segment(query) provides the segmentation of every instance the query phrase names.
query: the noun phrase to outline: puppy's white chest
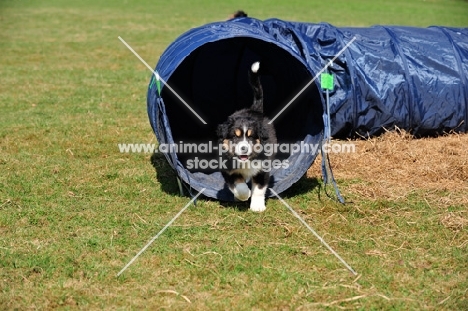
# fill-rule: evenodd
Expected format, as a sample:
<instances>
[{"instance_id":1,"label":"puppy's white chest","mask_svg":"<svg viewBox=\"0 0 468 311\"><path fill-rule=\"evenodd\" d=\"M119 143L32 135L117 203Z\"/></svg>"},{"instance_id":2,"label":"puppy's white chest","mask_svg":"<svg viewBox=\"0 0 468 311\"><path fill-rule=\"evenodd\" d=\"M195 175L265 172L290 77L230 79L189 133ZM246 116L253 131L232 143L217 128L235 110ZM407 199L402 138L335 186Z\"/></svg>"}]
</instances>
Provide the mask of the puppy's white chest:
<instances>
[{"instance_id":1,"label":"puppy's white chest","mask_svg":"<svg viewBox=\"0 0 468 311\"><path fill-rule=\"evenodd\" d=\"M232 171L232 173L236 173L242 175L242 176L246 181L246 182L250 180L250 179L261 171L261 168L245 167L247 168L239 168ZM247 165L249 164L251 163L247 163ZM241 164L242 166L242 163Z\"/></svg>"}]
</instances>

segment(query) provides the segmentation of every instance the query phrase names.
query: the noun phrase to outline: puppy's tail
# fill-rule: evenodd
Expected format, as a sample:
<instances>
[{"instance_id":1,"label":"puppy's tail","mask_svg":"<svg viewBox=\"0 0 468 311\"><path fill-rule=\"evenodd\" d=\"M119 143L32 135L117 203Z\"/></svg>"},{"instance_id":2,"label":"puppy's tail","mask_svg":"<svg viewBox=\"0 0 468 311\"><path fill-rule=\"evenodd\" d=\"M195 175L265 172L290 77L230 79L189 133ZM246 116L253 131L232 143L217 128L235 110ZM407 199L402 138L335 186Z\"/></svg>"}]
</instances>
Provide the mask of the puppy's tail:
<instances>
[{"instance_id":1,"label":"puppy's tail","mask_svg":"<svg viewBox=\"0 0 468 311\"><path fill-rule=\"evenodd\" d=\"M263 91L262 86L260 80L259 70L260 68L260 62L256 62L252 64L251 69L249 72L249 81L253 91L254 95L254 100L252 105L250 109L258 112L263 113Z\"/></svg>"}]
</instances>

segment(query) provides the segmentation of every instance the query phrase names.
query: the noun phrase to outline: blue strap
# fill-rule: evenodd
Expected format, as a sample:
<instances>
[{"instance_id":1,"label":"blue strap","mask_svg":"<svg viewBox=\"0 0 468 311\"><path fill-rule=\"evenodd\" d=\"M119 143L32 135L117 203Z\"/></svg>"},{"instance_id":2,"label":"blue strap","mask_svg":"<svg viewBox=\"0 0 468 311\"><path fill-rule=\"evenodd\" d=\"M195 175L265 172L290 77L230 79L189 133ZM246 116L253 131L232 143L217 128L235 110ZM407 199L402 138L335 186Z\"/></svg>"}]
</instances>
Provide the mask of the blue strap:
<instances>
[{"instance_id":1,"label":"blue strap","mask_svg":"<svg viewBox=\"0 0 468 311\"><path fill-rule=\"evenodd\" d=\"M340 192L333 174L329 159L328 154L324 149L322 144L321 152L322 158L322 173L324 181L325 186L325 188L327 184L332 183L333 187L334 187L336 196L339 202L343 204L345 203L345 202ZM327 142L328 141L324 140L323 143Z\"/></svg>"},{"instance_id":2,"label":"blue strap","mask_svg":"<svg viewBox=\"0 0 468 311\"><path fill-rule=\"evenodd\" d=\"M325 191L329 197L326 191L326 185L332 182L333 188L334 186L336 196L339 202L343 204L346 203L341 195L335 179L332 170L328 154L324 148L324 144L330 144L331 140L331 128L330 107L329 92L329 88L326 88L326 111L323 115L324 129L323 133L323 137L321 149L322 161L322 173L324 181L325 187Z\"/></svg>"}]
</instances>

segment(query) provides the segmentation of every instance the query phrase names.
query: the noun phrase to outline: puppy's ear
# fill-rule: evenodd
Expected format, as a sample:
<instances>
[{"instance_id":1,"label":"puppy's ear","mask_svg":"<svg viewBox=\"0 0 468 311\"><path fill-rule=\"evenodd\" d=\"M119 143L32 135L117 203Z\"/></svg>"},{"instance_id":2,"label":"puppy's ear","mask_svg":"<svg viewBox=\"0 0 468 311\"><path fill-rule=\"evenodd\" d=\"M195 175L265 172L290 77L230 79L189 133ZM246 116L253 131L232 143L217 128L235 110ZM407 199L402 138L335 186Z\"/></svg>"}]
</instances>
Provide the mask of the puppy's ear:
<instances>
[{"instance_id":1,"label":"puppy's ear","mask_svg":"<svg viewBox=\"0 0 468 311\"><path fill-rule=\"evenodd\" d=\"M225 139L228 135L229 129L229 125L227 123L223 123L223 124L218 125L217 130L217 132L216 132L219 139Z\"/></svg>"},{"instance_id":2,"label":"puppy's ear","mask_svg":"<svg viewBox=\"0 0 468 311\"><path fill-rule=\"evenodd\" d=\"M270 136L270 132L268 129L268 127L263 124L259 122L260 123L256 123L256 127L255 130L262 143L269 140ZM263 123L265 123L264 121Z\"/></svg>"}]
</instances>

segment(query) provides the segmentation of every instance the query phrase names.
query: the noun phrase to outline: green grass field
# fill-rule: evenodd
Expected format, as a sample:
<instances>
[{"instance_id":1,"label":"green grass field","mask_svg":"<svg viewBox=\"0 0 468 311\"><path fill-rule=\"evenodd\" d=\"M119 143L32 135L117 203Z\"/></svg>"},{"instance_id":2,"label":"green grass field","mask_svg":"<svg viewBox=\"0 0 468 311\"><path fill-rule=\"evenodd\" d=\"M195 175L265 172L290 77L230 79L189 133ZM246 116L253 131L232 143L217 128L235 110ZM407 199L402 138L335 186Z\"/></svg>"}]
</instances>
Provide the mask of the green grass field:
<instances>
[{"instance_id":1,"label":"green grass field","mask_svg":"<svg viewBox=\"0 0 468 311\"><path fill-rule=\"evenodd\" d=\"M301 225L277 199L268 200L266 213L256 214L234 205L225 206L214 200L199 200L196 206L192 206L117 279L116 274L190 199L179 195L174 175L163 167L155 173L147 154L121 154L116 146L121 142L156 143L146 112L146 91L151 73L117 38L122 37L153 67L162 52L177 36L193 27L227 18L234 10L241 9L260 19L275 17L287 20L330 23L339 26L367 26L378 24L423 26L436 25L468 27L468 2L460 0L336 1L291 0L287 1L182 1L24 1L2 0L0 7L0 310L48 309L279 310L353 309L367 310L468 309L468 235L467 226L443 226L440 220L447 212L466 220L467 189L452 193L443 186L436 191L417 189L402 197L371 198L353 189L368 182L360 178L339 178L338 182L350 204L340 205L324 196L320 176L304 178L284 194L286 200L360 275L354 276Z\"/></svg>"}]
</instances>

